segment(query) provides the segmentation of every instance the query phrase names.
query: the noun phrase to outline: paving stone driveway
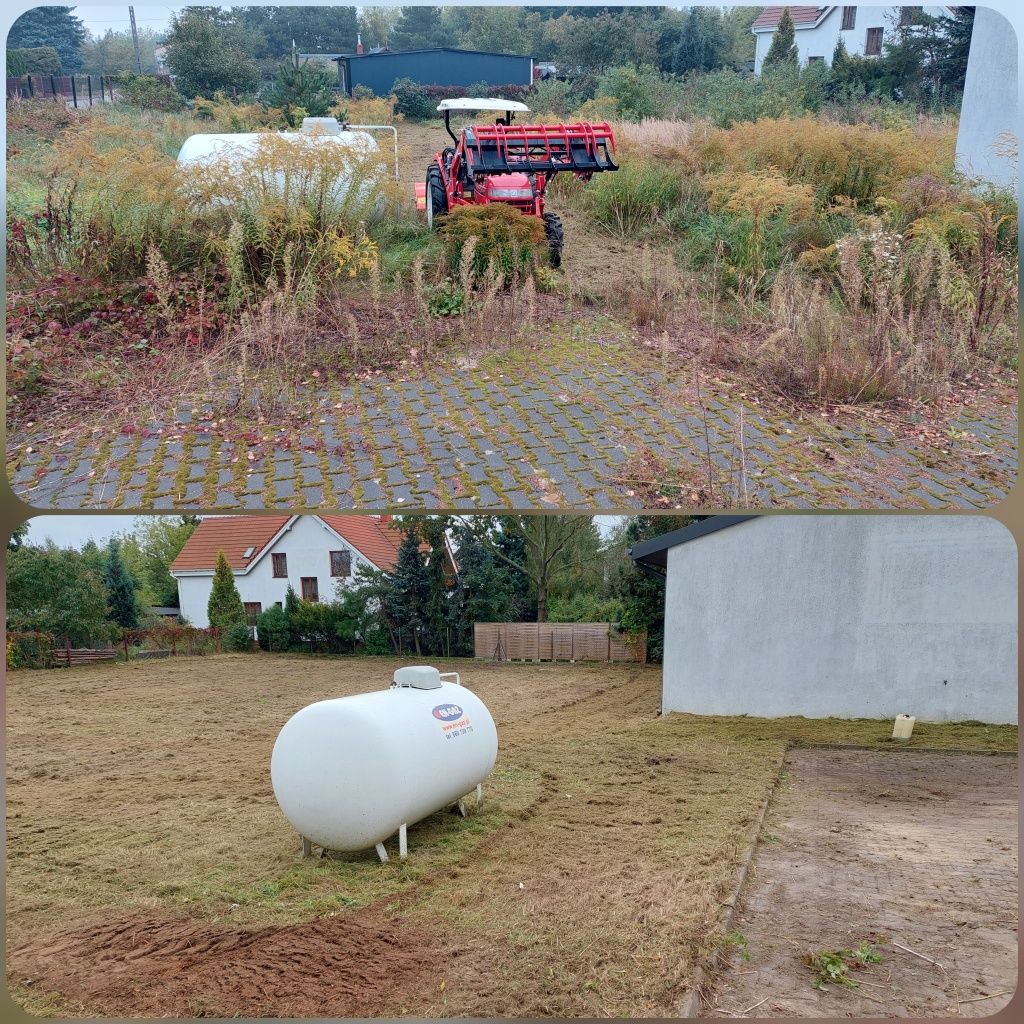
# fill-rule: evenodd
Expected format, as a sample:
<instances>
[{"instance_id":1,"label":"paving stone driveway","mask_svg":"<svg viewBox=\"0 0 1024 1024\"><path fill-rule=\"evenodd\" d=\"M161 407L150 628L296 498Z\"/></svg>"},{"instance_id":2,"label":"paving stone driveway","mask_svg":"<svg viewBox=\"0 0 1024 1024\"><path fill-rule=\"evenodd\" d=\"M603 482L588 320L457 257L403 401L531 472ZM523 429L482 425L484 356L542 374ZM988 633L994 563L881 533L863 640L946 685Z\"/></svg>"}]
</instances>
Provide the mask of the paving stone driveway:
<instances>
[{"instance_id":1,"label":"paving stone driveway","mask_svg":"<svg viewBox=\"0 0 1024 1024\"><path fill-rule=\"evenodd\" d=\"M1017 423L1014 409L965 410L926 438L909 428L899 433L866 418L829 422L821 416L795 417L756 403L734 386L706 380L699 400L692 380L682 371L665 375L654 357L646 362L600 351L560 356L518 372L474 368L404 380L380 376L340 389L305 392L306 428L290 432L220 420L214 407L182 408L175 416L137 428L106 425L59 445L43 437L13 436L9 439L9 473L16 494L37 508L147 509L498 508L582 508L588 511L650 506L652 491L687 505L702 487L706 506L934 508L991 506L1006 494L1017 476Z\"/></svg>"}]
</instances>

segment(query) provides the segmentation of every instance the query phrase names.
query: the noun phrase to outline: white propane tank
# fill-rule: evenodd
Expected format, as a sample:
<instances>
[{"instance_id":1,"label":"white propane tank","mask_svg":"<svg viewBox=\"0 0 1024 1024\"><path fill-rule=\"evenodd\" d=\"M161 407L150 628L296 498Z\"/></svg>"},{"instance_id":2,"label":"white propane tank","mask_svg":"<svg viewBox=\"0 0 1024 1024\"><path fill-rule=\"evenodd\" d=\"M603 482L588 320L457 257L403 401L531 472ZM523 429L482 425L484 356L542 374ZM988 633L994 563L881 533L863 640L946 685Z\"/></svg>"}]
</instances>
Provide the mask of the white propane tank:
<instances>
[{"instance_id":1,"label":"white propane tank","mask_svg":"<svg viewBox=\"0 0 1024 1024\"><path fill-rule=\"evenodd\" d=\"M335 146L352 151L354 156L361 157L378 151L377 141L367 132L343 128L335 118L305 118L301 130L296 132L200 133L188 137L180 148L177 158L178 167L200 166L223 162L229 173L238 173L246 162L258 154L261 146L270 135L298 146L316 147ZM284 172L273 172L278 193L283 195L288 188ZM340 176L337 182L336 199L345 195L349 182L346 176Z\"/></svg>"},{"instance_id":2,"label":"white propane tank","mask_svg":"<svg viewBox=\"0 0 1024 1024\"><path fill-rule=\"evenodd\" d=\"M270 762L273 791L284 815L306 841L332 850L355 851L376 847L384 860L382 842L399 830L404 854L405 826L453 804L480 785L493 768L497 754L497 734L494 722L484 703L468 689L429 666L412 666L396 671L391 689L320 701L303 708L290 718L277 737Z\"/></svg>"}]
</instances>

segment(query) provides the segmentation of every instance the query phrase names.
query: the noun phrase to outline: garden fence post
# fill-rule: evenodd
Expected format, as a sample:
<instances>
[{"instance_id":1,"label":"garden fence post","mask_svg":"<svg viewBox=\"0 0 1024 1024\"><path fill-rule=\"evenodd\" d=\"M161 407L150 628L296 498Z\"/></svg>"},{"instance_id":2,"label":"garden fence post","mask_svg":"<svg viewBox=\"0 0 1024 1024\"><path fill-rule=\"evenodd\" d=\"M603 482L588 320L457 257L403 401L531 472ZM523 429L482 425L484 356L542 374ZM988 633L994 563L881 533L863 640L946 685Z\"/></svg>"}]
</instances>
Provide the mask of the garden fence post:
<instances>
[{"instance_id":1,"label":"garden fence post","mask_svg":"<svg viewBox=\"0 0 1024 1024\"><path fill-rule=\"evenodd\" d=\"M50 94L52 99L56 102L56 96L57 96L55 84L55 77L52 73L49 77L51 93Z\"/></svg>"},{"instance_id":2,"label":"garden fence post","mask_svg":"<svg viewBox=\"0 0 1024 1024\"><path fill-rule=\"evenodd\" d=\"M74 109L78 109L78 103L76 83L76 79L74 74L70 75L71 81L71 90Z\"/></svg>"},{"instance_id":3,"label":"garden fence post","mask_svg":"<svg viewBox=\"0 0 1024 1024\"><path fill-rule=\"evenodd\" d=\"M88 101L90 109L93 105L93 93L91 79L91 74L87 76L87 83Z\"/></svg>"},{"instance_id":4,"label":"garden fence post","mask_svg":"<svg viewBox=\"0 0 1024 1024\"><path fill-rule=\"evenodd\" d=\"M34 88L31 74L26 75L27 81L28 90L30 99L33 99L35 96Z\"/></svg>"},{"instance_id":5,"label":"garden fence post","mask_svg":"<svg viewBox=\"0 0 1024 1024\"><path fill-rule=\"evenodd\" d=\"M65 640L65 652L67 667L71 668L71 653L70 640L68 635L66 635Z\"/></svg>"}]
</instances>

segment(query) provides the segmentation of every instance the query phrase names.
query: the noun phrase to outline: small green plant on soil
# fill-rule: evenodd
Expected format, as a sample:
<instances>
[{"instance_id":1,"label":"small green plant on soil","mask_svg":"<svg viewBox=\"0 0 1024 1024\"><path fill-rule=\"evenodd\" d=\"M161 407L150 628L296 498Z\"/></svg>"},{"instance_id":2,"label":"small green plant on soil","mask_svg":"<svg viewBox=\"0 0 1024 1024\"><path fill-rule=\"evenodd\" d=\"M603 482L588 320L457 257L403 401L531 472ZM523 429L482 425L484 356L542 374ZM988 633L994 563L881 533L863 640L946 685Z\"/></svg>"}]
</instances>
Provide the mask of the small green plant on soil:
<instances>
[{"instance_id":1,"label":"small green plant on soil","mask_svg":"<svg viewBox=\"0 0 1024 1024\"><path fill-rule=\"evenodd\" d=\"M858 970L882 962L882 956L875 951L875 944L867 941L862 941L856 949L811 952L806 955L805 962L815 974L814 986L823 991L829 983L849 987L858 987L849 973L851 969Z\"/></svg>"},{"instance_id":2,"label":"small green plant on soil","mask_svg":"<svg viewBox=\"0 0 1024 1024\"><path fill-rule=\"evenodd\" d=\"M751 958L747 940L743 933L737 930L735 930L725 935L725 940L726 944L736 948L740 959L744 962L749 962Z\"/></svg>"},{"instance_id":3,"label":"small green plant on soil","mask_svg":"<svg viewBox=\"0 0 1024 1024\"><path fill-rule=\"evenodd\" d=\"M446 279L428 290L427 309L431 316L438 317L445 317L460 316L467 311L467 298L465 292L454 282L450 279Z\"/></svg>"}]
</instances>

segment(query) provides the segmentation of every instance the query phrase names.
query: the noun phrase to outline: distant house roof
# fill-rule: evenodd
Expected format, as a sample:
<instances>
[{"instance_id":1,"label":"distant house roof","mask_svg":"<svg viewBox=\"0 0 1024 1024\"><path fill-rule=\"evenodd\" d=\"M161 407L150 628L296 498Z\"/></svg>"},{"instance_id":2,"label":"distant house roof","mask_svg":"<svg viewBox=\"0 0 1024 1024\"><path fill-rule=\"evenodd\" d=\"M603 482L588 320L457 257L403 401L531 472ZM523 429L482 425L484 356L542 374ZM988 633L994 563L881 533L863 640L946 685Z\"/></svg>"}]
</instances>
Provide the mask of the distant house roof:
<instances>
[{"instance_id":1,"label":"distant house roof","mask_svg":"<svg viewBox=\"0 0 1024 1024\"><path fill-rule=\"evenodd\" d=\"M833 6L789 6L790 15L796 29L814 27L831 10ZM756 33L769 31L774 32L777 28L786 5L766 7L752 24L752 31Z\"/></svg>"},{"instance_id":2,"label":"distant house roof","mask_svg":"<svg viewBox=\"0 0 1024 1024\"><path fill-rule=\"evenodd\" d=\"M404 535L390 524L390 517L385 521L376 516L338 515L322 515L318 517L381 570L392 571L397 563L398 550Z\"/></svg>"},{"instance_id":3,"label":"distant house roof","mask_svg":"<svg viewBox=\"0 0 1024 1024\"><path fill-rule=\"evenodd\" d=\"M670 549L757 517L750 515L719 515L709 517L691 525L638 543L628 549L627 555L642 567L664 571L667 567L667 554Z\"/></svg>"},{"instance_id":4,"label":"distant house roof","mask_svg":"<svg viewBox=\"0 0 1024 1024\"><path fill-rule=\"evenodd\" d=\"M170 572L214 572L218 552L223 551L230 567L235 571L244 572L257 562L268 547L295 517L284 515L211 516L202 520L170 567ZM389 571L395 567L403 534L390 525L390 517L348 515L316 516L378 568Z\"/></svg>"},{"instance_id":5,"label":"distant house roof","mask_svg":"<svg viewBox=\"0 0 1024 1024\"><path fill-rule=\"evenodd\" d=\"M223 551L230 567L235 570L246 570L292 517L287 515L261 515L257 516L221 516L203 518L170 567L170 571L211 571L215 568L218 552Z\"/></svg>"},{"instance_id":6,"label":"distant house roof","mask_svg":"<svg viewBox=\"0 0 1024 1024\"><path fill-rule=\"evenodd\" d=\"M303 55L304 56L318 56L329 57L333 60L346 59L361 59L385 56L400 56L409 54L443 52L473 54L489 56L516 57L527 59L532 59L531 55L492 51L482 51L449 47L430 47L401 50L385 50L365 52L361 54L353 52L337 54Z\"/></svg>"}]
</instances>

